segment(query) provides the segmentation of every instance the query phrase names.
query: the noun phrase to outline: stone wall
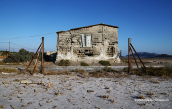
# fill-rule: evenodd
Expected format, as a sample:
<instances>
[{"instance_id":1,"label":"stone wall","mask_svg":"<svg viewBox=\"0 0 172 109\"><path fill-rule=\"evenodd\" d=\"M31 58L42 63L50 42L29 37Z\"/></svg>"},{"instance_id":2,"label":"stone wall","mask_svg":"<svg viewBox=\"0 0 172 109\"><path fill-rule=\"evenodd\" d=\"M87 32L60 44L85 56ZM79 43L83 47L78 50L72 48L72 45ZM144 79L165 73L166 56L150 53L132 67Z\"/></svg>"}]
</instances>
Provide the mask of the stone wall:
<instances>
[{"instance_id":1,"label":"stone wall","mask_svg":"<svg viewBox=\"0 0 172 109\"><path fill-rule=\"evenodd\" d=\"M103 25L97 25L91 27L75 29L67 31L61 32L62 33L57 33L57 56L56 60L58 61L62 59L68 59L74 61L81 61L90 60L88 61L95 60L112 60L118 62L120 61L118 54L119 53L118 44L118 28L111 27ZM81 34L90 35L91 35L91 47L83 47L82 44L83 44Z\"/></svg>"}]
</instances>

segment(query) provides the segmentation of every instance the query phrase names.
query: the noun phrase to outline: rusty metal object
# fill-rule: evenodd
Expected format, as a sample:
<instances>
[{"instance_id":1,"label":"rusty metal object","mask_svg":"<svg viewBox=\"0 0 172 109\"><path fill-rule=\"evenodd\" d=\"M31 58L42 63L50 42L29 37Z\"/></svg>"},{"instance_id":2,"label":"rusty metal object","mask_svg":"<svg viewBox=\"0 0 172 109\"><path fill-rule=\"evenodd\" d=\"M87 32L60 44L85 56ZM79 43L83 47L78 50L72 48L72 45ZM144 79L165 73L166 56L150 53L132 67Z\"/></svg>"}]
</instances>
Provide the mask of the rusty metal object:
<instances>
[{"instance_id":1,"label":"rusty metal object","mask_svg":"<svg viewBox=\"0 0 172 109\"><path fill-rule=\"evenodd\" d=\"M131 63L130 50L130 44L131 42L129 37L128 40L128 74L130 72L131 68Z\"/></svg>"},{"instance_id":2,"label":"rusty metal object","mask_svg":"<svg viewBox=\"0 0 172 109\"><path fill-rule=\"evenodd\" d=\"M131 46L130 45L130 49L134 58L135 62L140 73L141 73L136 60L132 49L131 50Z\"/></svg>"},{"instance_id":3,"label":"rusty metal object","mask_svg":"<svg viewBox=\"0 0 172 109\"><path fill-rule=\"evenodd\" d=\"M36 52L31 60L29 64L25 70L26 72L27 70L28 69L30 65L37 53L42 44L43 43L41 43Z\"/></svg>"},{"instance_id":4,"label":"rusty metal object","mask_svg":"<svg viewBox=\"0 0 172 109\"><path fill-rule=\"evenodd\" d=\"M44 37L42 37L42 64L41 62L42 67L42 71L41 71L43 74L44 64Z\"/></svg>"},{"instance_id":5,"label":"rusty metal object","mask_svg":"<svg viewBox=\"0 0 172 109\"><path fill-rule=\"evenodd\" d=\"M134 48L130 42L130 44L131 46L135 52L140 61L145 69L146 69L146 68L143 63L139 56Z\"/></svg>"},{"instance_id":6,"label":"rusty metal object","mask_svg":"<svg viewBox=\"0 0 172 109\"><path fill-rule=\"evenodd\" d=\"M42 44L41 43L41 47L36 60L33 70L33 74L34 73L38 59L42 48Z\"/></svg>"}]
</instances>

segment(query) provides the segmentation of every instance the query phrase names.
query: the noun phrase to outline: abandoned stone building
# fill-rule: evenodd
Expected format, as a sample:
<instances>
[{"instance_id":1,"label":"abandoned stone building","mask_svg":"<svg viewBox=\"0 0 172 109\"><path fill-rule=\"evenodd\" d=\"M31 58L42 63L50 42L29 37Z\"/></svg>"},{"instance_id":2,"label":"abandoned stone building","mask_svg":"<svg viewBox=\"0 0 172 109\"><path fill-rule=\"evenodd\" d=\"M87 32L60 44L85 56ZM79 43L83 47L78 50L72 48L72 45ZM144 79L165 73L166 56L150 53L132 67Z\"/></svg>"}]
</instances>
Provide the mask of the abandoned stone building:
<instances>
[{"instance_id":1,"label":"abandoned stone building","mask_svg":"<svg viewBox=\"0 0 172 109\"><path fill-rule=\"evenodd\" d=\"M120 62L119 56L118 41L118 26L116 26L100 23L102 24L97 24L83 27L75 28L71 29L67 31L60 31L56 32L57 34L57 54L56 61L58 61L62 59L67 59L73 61L84 61L107 60L111 60L116 62Z\"/></svg>"}]
</instances>

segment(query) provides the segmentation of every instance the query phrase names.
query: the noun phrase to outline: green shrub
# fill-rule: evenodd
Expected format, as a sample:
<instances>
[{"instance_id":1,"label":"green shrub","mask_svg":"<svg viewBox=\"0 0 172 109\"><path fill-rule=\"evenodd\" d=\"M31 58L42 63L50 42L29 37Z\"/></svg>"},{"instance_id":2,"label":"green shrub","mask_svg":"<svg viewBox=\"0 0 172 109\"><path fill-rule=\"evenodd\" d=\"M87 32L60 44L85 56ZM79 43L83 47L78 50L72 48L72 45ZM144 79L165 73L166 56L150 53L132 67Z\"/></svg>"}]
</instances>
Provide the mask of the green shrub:
<instances>
[{"instance_id":1,"label":"green shrub","mask_svg":"<svg viewBox=\"0 0 172 109\"><path fill-rule=\"evenodd\" d=\"M10 56L9 56L5 59L3 59L3 62L9 62L7 63L17 62L15 61L20 62L24 62L31 61L31 60L34 55L34 53L32 52L30 52L22 48L22 49L19 50L19 52L11 53ZM39 55L39 60L41 60L42 55ZM37 58L37 55L34 57Z\"/></svg>"},{"instance_id":2,"label":"green shrub","mask_svg":"<svg viewBox=\"0 0 172 109\"><path fill-rule=\"evenodd\" d=\"M58 66L69 66L70 64L69 60L65 60L63 59L59 62Z\"/></svg>"},{"instance_id":3,"label":"green shrub","mask_svg":"<svg viewBox=\"0 0 172 109\"><path fill-rule=\"evenodd\" d=\"M90 65L84 62L81 62L80 65L83 66L88 66Z\"/></svg>"},{"instance_id":4,"label":"green shrub","mask_svg":"<svg viewBox=\"0 0 172 109\"><path fill-rule=\"evenodd\" d=\"M110 61L101 61L103 60L99 61L100 64L105 66L109 66L112 65L108 62Z\"/></svg>"}]
</instances>

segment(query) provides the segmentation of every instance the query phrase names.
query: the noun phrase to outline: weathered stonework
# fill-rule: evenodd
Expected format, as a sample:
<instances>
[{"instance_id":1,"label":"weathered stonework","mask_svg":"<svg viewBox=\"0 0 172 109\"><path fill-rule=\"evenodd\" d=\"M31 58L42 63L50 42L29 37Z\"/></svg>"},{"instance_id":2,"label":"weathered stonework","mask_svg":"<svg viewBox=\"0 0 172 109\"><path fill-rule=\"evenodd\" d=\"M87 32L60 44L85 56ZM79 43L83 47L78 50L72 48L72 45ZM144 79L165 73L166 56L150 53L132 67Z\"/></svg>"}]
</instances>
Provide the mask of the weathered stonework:
<instances>
[{"instance_id":1,"label":"weathered stonework","mask_svg":"<svg viewBox=\"0 0 172 109\"><path fill-rule=\"evenodd\" d=\"M104 60L112 60L116 62L120 62L119 56L118 41L118 28L120 27L104 24L95 24L97 25L92 25L84 27L77 28L71 29L67 31L62 31L56 32L57 34L57 56L56 61L58 61L62 59L68 59L74 61L85 61Z\"/></svg>"}]
</instances>

